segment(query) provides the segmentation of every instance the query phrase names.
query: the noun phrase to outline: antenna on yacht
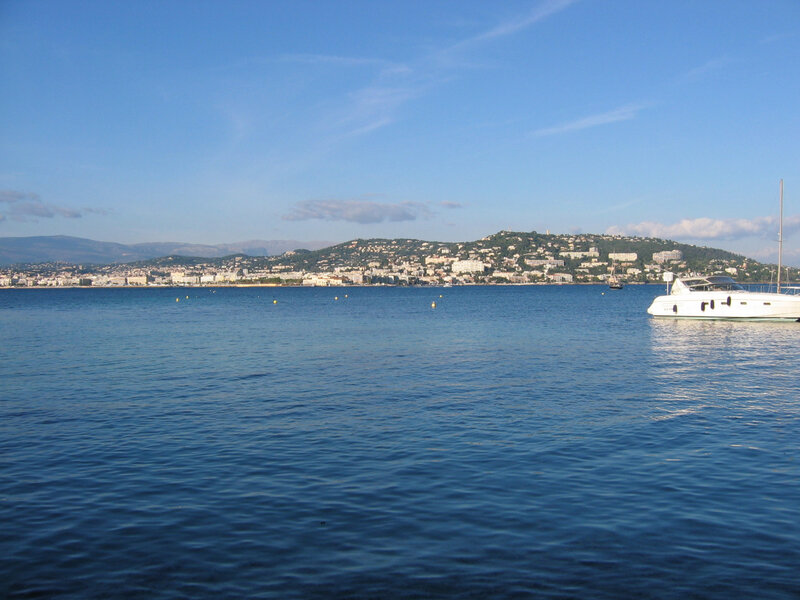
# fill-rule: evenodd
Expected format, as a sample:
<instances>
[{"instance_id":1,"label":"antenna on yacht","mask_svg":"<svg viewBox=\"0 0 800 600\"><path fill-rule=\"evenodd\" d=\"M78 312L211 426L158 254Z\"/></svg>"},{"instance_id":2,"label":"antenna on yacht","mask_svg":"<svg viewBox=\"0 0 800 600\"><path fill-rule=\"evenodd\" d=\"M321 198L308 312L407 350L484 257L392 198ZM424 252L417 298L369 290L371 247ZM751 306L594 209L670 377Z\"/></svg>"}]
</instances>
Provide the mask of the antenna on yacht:
<instances>
[{"instance_id":1,"label":"antenna on yacht","mask_svg":"<svg viewBox=\"0 0 800 600\"><path fill-rule=\"evenodd\" d=\"M780 207L779 230L779 241L778 263L777 284L777 292L780 293L781 289L781 279L782 257L782 236L783 214L783 178L780 181Z\"/></svg>"}]
</instances>

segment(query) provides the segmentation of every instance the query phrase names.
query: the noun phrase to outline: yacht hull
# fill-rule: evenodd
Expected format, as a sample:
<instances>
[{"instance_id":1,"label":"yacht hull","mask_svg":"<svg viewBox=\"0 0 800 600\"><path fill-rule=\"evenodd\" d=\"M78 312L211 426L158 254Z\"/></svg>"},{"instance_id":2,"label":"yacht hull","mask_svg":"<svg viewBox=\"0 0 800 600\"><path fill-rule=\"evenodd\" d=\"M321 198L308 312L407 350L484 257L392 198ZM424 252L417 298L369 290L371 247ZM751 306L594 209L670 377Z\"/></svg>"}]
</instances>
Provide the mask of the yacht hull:
<instances>
[{"instance_id":1,"label":"yacht hull","mask_svg":"<svg viewBox=\"0 0 800 600\"><path fill-rule=\"evenodd\" d=\"M646 311L654 317L717 320L777 321L800 321L800 296L771 293L739 292L693 292L686 294L658 296Z\"/></svg>"}]
</instances>

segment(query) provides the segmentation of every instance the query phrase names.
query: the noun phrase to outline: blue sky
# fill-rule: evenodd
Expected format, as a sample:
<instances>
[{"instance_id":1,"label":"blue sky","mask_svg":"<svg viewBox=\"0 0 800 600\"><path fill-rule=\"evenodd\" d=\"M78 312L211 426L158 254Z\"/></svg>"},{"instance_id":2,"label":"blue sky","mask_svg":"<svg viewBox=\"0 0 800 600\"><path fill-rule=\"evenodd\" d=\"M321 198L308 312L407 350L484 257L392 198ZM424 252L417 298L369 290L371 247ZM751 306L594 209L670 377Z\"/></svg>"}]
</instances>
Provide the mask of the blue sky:
<instances>
[{"instance_id":1,"label":"blue sky","mask_svg":"<svg viewBox=\"0 0 800 600\"><path fill-rule=\"evenodd\" d=\"M651 235L734 250L761 260L775 260L779 179L785 179L785 260L800 265L800 1L793 0L653 0L405 1L107 2L0 0L0 236L65 234L119 242L174 241L213 243L260 239L343 241L358 237L408 237L447 241L476 239L503 229Z\"/></svg>"}]
</instances>

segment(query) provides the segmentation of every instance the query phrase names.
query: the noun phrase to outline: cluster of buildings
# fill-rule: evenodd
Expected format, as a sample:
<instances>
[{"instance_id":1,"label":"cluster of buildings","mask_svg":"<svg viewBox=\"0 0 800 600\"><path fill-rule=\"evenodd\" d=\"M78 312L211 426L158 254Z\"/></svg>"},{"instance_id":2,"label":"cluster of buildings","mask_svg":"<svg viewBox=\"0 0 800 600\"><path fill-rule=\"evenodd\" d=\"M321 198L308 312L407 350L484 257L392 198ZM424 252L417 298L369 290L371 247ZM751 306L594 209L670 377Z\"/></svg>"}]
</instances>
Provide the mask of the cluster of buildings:
<instances>
[{"instance_id":1,"label":"cluster of buildings","mask_svg":"<svg viewBox=\"0 0 800 600\"><path fill-rule=\"evenodd\" d=\"M300 285L317 286L394 284L421 285L505 283L514 284L541 283L604 283L612 273L631 282L660 281L664 270L681 271L687 268L684 253L678 249L659 250L652 252L602 250L623 241L629 248L636 238L621 239L612 236L528 234L501 232L474 242L442 243L414 240L356 240L317 251L295 251L272 257L235 256L212 259L169 257L143 263L88 266L61 264L31 265L25 267L0 269L0 286L37 287L73 286L212 286L235 285ZM748 265L740 256L712 266L736 276Z\"/></svg>"}]
</instances>

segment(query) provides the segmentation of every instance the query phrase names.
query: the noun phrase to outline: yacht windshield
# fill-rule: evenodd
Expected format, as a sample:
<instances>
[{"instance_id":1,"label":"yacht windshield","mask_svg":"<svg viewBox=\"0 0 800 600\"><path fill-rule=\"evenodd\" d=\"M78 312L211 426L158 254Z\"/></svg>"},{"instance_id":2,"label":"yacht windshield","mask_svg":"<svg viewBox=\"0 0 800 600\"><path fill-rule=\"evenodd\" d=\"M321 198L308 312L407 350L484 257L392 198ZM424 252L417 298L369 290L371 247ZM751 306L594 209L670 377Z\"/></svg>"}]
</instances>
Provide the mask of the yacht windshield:
<instances>
[{"instance_id":1,"label":"yacht windshield","mask_svg":"<svg viewBox=\"0 0 800 600\"><path fill-rule=\"evenodd\" d=\"M729 277L719 276L713 276L711 277L686 279L682 282L692 291L728 291L745 290L742 286Z\"/></svg>"}]
</instances>

